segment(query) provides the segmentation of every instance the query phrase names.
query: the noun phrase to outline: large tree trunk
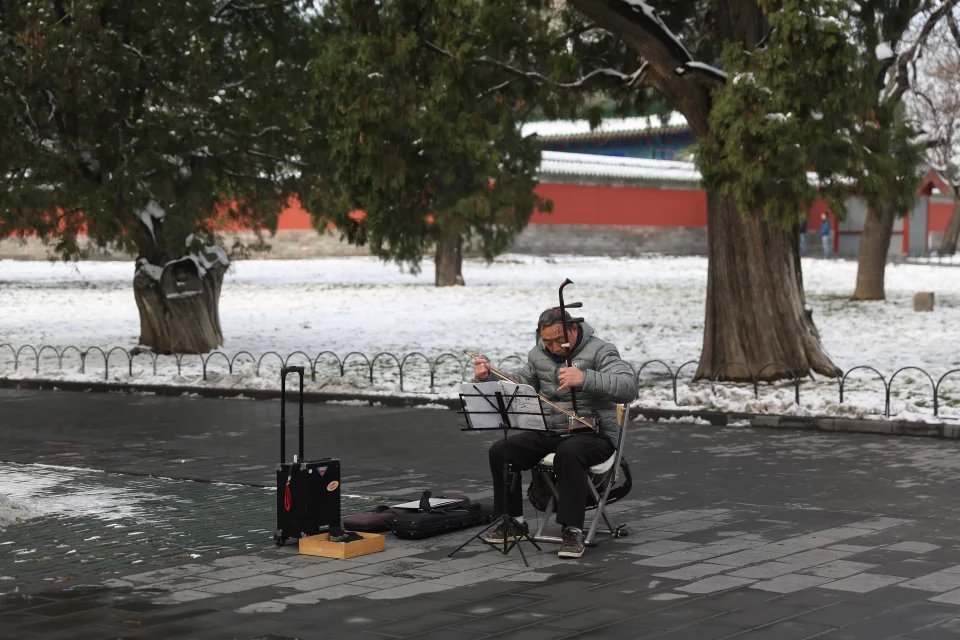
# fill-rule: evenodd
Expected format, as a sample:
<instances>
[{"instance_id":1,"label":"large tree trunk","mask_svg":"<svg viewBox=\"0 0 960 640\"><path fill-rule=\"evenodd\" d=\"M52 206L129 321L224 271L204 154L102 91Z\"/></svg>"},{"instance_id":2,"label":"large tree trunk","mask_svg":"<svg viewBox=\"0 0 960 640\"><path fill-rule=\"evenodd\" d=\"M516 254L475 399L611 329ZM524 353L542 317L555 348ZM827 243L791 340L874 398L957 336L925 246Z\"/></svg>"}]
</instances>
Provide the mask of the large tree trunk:
<instances>
[{"instance_id":1,"label":"large tree trunk","mask_svg":"<svg viewBox=\"0 0 960 640\"><path fill-rule=\"evenodd\" d=\"M942 239L939 250L941 255L952 255L956 252L958 236L960 236L960 193L957 188L953 188L953 206L952 213Z\"/></svg>"},{"instance_id":2,"label":"large tree trunk","mask_svg":"<svg viewBox=\"0 0 960 640\"><path fill-rule=\"evenodd\" d=\"M852 300L885 300L885 270L895 216L891 210L885 209L880 211L868 210L859 243L858 258L858 266L855 290L852 296Z\"/></svg>"},{"instance_id":3,"label":"large tree trunk","mask_svg":"<svg viewBox=\"0 0 960 640\"><path fill-rule=\"evenodd\" d=\"M743 216L728 197L708 191L708 248L709 254L706 317L702 350L696 378L749 381L755 375L767 380L806 375L811 369L827 376L837 376L840 372L823 350L816 327L806 312L797 235L773 222Z\"/></svg>"},{"instance_id":4,"label":"large tree trunk","mask_svg":"<svg viewBox=\"0 0 960 640\"><path fill-rule=\"evenodd\" d=\"M766 380L808 374L811 369L830 377L841 373L822 350L814 323L806 313L796 234L762 218L742 215L728 198L708 192L708 235L709 257L706 320L698 377L745 380L756 374ZM637 79L658 91L672 107L683 113L697 138L710 134L711 93L716 81L712 75L689 71L685 66L689 55L642 4L625 0L569 0L571 5L618 37L645 62ZM739 43L746 51L754 49L768 30L765 13L755 0L717 0L715 35L719 41ZM725 364L734 362L745 363L738 367Z\"/></svg>"},{"instance_id":5,"label":"large tree trunk","mask_svg":"<svg viewBox=\"0 0 960 640\"><path fill-rule=\"evenodd\" d=\"M436 245L435 268L435 283L436 287L453 286L460 286L465 285L462 274L462 236L458 233L452 233L441 236Z\"/></svg>"},{"instance_id":6,"label":"large tree trunk","mask_svg":"<svg viewBox=\"0 0 960 640\"><path fill-rule=\"evenodd\" d=\"M140 344L160 353L204 353L219 347L223 342L218 307L222 281L228 263L223 255L222 260L214 260L201 266L197 260L188 257L169 263L164 267L149 264L143 259L138 261L134 279L134 293L140 316L141 326Z\"/></svg>"}]
</instances>

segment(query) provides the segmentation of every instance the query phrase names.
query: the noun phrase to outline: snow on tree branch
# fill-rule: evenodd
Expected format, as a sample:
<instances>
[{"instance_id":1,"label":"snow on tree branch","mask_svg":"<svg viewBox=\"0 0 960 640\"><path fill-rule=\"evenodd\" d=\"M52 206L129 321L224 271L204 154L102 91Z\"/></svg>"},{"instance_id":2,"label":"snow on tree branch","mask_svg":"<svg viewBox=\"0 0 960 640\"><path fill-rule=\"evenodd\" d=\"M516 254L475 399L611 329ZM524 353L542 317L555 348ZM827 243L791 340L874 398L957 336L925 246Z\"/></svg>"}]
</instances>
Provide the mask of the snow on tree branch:
<instances>
[{"instance_id":1,"label":"snow on tree branch","mask_svg":"<svg viewBox=\"0 0 960 640\"><path fill-rule=\"evenodd\" d=\"M165 218L166 212L160 204L154 200L150 200L144 208L137 212L137 216L141 222L149 232L151 237L156 241L156 235L153 220L161 221Z\"/></svg>"},{"instance_id":2,"label":"snow on tree branch","mask_svg":"<svg viewBox=\"0 0 960 640\"><path fill-rule=\"evenodd\" d=\"M524 71L501 61L485 56L481 56L475 60L481 63L490 64L510 73L527 79L540 84L548 84L555 87L576 89L602 85L621 84L628 84L634 79L637 72L627 74L611 68L596 69L571 82L556 82L551 80L537 71Z\"/></svg>"},{"instance_id":3,"label":"snow on tree branch","mask_svg":"<svg viewBox=\"0 0 960 640\"><path fill-rule=\"evenodd\" d=\"M697 61L680 39L667 25L652 5L643 0L567 0L572 6L594 23L623 40L637 57L650 66L642 72L646 83L662 94L674 96L685 95L688 106L706 101L705 92L691 92L684 88L691 80L702 85L707 90L727 80L721 72L709 69L709 65Z\"/></svg>"},{"instance_id":4,"label":"snow on tree branch","mask_svg":"<svg viewBox=\"0 0 960 640\"><path fill-rule=\"evenodd\" d=\"M683 75L689 72L699 73L704 75L709 79L713 80L722 84L726 82L728 78L727 74L721 70L702 62L694 61L690 61L678 67L675 71L678 75Z\"/></svg>"},{"instance_id":5,"label":"snow on tree branch","mask_svg":"<svg viewBox=\"0 0 960 640\"><path fill-rule=\"evenodd\" d=\"M694 58L680 40L659 17L654 9L644 0L620 0L620 4L626 5L635 16L635 20L640 24L662 43L670 49L673 55L684 62L693 62Z\"/></svg>"},{"instance_id":6,"label":"snow on tree branch","mask_svg":"<svg viewBox=\"0 0 960 640\"><path fill-rule=\"evenodd\" d=\"M472 59L476 63L491 65L516 76L538 84L544 84L559 88L572 89L580 89L601 86L624 85L633 86L640 77L644 66L629 74L610 68L595 69L577 79L570 82L559 82L553 81L538 71L523 70L497 59L485 55ZM454 59L453 54L427 38L420 32L419 37L425 46L447 58ZM501 89L509 85L509 80L482 91L477 97L482 97Z\"/></svg>"}]
</instances>

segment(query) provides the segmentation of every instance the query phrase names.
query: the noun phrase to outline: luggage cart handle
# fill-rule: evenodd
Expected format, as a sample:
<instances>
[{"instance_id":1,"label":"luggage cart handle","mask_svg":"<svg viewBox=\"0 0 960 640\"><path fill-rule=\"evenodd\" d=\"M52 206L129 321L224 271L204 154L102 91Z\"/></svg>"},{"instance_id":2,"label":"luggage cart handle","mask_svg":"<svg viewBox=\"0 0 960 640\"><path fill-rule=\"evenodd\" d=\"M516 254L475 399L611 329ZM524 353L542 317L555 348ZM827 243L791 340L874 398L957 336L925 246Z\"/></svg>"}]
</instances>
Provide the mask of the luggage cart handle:
<instances>
[{"instance_id":1,"label":"luggage cart handle","mask_svg":"<svg viewBox=\"0 0 960 640\"><path fill-rule=\"evenodd\" d=\"M298 431L298 461L304 461L304 420L303 405L304 383L304 366L286 366L281 368L281 398L280 435L280 462L284 463L286 459L285 451L286 437L286 378L289 373L297 373L299 377L299 408Z\"/></svg>"}]
</instances>

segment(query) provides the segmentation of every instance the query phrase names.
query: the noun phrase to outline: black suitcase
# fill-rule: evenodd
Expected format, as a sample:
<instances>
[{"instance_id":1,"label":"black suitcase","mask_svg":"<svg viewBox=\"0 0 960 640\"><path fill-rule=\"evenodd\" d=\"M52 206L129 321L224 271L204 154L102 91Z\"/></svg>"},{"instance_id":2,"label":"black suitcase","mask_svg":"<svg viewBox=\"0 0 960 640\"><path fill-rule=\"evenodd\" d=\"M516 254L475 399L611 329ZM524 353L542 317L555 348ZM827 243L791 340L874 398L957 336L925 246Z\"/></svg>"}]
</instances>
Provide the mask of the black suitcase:
<instances>
[{"instance_id":1,"label":"black suitcase","mask_svg":"<svg viewBox=\"0 0 960 640\"><path fill-rule=\"evenodd\" d=\"M393 522L392 531L398 537L406 539L421 539L478 525L492 522L492 507L480 503L472 502L465 496L456 496L456 494L446 494L449 498L458 497L462 498L461 503L441 508L413 510L396 510L396 517ZM425 499L429 499L428 493Z\"/></svg>"},{"instance_id":2,"label":"black suitcase","mask_svg":"<svg viewBox=\"0 0 960 640\"><path fill-rule=\"evenodd\" d=\"M280 462L277 468L277 527L273 538L277 546L283 546L287 539L313 535L326 531L333 537L341 534L340 483L340 460L331 458L304 460L304 434L303 401L304 368L299 366L281 368ZM291 373L297 373L299 377L298 453L291 462L286 462L286 376Z\"/></svg>"}]
</instances>

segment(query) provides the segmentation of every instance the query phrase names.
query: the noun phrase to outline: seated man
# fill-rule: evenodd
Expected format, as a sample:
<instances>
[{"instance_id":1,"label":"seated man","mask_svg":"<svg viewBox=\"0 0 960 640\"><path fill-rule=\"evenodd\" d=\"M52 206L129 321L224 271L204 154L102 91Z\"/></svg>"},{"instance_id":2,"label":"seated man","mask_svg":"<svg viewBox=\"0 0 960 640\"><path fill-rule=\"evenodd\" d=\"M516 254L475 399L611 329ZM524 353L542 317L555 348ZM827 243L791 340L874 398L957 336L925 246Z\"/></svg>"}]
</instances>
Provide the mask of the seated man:
<instances>
[{"instance_id":1,"label":"seated man","mask_svg":"<svg viewBox=\"0 0 960 640\"><path fill-rule=\"evenodd\" d=\"M597 432L567 433L569 417L551 408L547 422L549 431L523 431L498 441L488 450L494 488L494 516L502 515L503 465L505 458L515 469L530 470L547 454L555 452L554 469L557 476L559 498L557 520L563 527L559 557L576 558L583 556L585 535L583 529L589 489L588 468L605 461L614 453L618 435L615 414L616 403L628 403L636 399L638 390L637 380L628 364L621 359L616 347L594 335L592 327L587 322L570 324L567 316L572 367L566 367L567 346L564 339L561 309L551 308L542 313L538 321L537 344L528 354L528 362L515 376L516 381L531 385L545 398L572 409L571 389L575 389L579 414L598 425ZM529 527L523 522L521 483L511 483L506 508L507 514L519 521L524 533ZM507 531L502 525L483 537L487 542L496 543L516 539L520 532ZM475 377L480 381L498 378L488 369L486 360L481 354L473 362Z\"/></svg>"}]
</instances>

